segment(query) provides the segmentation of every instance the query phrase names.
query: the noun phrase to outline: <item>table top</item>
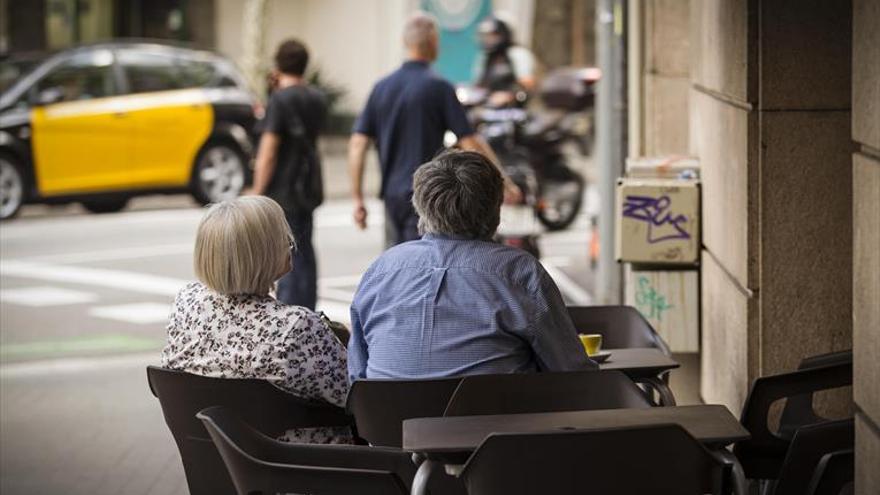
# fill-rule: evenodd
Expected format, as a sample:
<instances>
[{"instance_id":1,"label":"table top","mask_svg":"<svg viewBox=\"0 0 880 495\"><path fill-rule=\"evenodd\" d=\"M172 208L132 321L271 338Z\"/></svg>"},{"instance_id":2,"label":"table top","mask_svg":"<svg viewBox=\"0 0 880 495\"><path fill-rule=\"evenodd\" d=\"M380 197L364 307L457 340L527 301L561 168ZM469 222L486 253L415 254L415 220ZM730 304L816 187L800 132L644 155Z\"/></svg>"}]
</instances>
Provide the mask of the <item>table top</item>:
<instances>
[{"instance_id":1,"label":"table top","mask_svg":"<svg viewBox=\"0 0 880 495\"><path fill-rule=\"evenodd\" d=\"M723 405L695 405L694 406L656 407L641 409L621 409L502 415L490 415L408 419L403 422L403 450L428 454L465 453L474 451L490 433L525 433L569 429L598 429L673 423L678 424L704 444L719 447L750 438L750 434Z\"/></svg>"},{"instance_id":2,"label":"table top","mask_svg":"<svg viewBox=\"0 0 880 495\"><path fill-rule=\"evenodd\" d=\"M599 365L601 370L619 370L634 378L656 376L664 371L680 367L680 364L656 348L625 348L623 349L605 349L612 354L607 360Z\"/></svg>"}]
</instances>

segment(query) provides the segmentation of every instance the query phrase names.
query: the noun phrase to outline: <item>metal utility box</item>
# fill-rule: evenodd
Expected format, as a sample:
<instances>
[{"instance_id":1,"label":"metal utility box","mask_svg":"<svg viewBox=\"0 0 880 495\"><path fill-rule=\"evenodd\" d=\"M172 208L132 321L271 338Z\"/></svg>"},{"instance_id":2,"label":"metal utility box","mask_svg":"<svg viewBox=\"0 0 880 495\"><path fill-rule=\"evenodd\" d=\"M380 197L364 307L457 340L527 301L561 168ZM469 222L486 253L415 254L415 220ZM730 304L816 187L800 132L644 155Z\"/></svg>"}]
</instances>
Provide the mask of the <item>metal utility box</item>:
<instances>
[{"instance_id":1,"label":"metal utility box","mask_svg":"<svg viewBox=\"0 0 880 495\"><path fill-rule=\"evenodd\" d=\"M639 264L664 265L694 265L698 263L700 252L700 187L698 179L659 179L626 177L618 180L617 195L616 256L619 261Z\"/></svg>"},{"instance_id":2,"label":"metal utility box","mask_svg":"<svg viewBox=\"0 0 880 495\"><path fill-rule=\"evenodd\" d=\"M627 265L625 272L626 279L625 290L625 303L638 309L674 352L699 352L699 279L697 270L636 270Z\"/></svg>"}]
</instances>

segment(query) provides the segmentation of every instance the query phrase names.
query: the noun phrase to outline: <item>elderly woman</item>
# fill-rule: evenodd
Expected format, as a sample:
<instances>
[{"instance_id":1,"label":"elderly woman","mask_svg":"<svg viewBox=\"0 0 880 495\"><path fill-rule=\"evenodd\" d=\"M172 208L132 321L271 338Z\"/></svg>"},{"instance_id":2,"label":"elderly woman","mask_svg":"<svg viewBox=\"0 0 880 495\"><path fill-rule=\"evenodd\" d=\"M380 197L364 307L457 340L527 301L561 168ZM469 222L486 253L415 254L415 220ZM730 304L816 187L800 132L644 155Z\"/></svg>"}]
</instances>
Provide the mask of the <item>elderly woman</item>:
<instances>
[{"instance_id":1,"label":"elderly woman","mask_svg":"<svg viewBox=\"0 0 880 495\"><path fill-rule=\"evenodd\" d=\"M211 206L198 226L194 256L195 274L200 281L186 286L175 297L168 327L167 344L162 352L162 366L205 376L263 379L286 391L303 398L325 401L340 406L344 406L347 390L345 348L317 314L305 308L281 303L269 294L275 282L290 270L294 242L282 208L270 198L251 195ZM312 428L288 431L283 440L312 443L336 443L349 441L348 429Z\"/></svg>"}]
</instances>

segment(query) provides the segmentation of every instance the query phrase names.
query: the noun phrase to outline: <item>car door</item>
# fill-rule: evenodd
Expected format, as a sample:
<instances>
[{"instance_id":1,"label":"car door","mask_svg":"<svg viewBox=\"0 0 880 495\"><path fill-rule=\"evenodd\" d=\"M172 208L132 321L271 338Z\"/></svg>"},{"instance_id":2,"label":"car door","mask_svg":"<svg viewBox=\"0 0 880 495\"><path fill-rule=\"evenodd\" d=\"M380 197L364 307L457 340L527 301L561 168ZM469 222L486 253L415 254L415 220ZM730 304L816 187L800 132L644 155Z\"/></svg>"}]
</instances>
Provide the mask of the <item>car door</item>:
<instances>
[{"instance_id":1,"label":"car door","mask_svg":"<svg viewBox=\"0 0 880 495\"><path fill-rule=\"evenodd\" d=\"M118 80L113 67L114 55L109 49L96 49L74 53L52 68L30 88L28 96L32 106L32 147L38 191L44 196L73 195L80 193L116 190L127 185L133 149L133 128L118 94Z\"/></svg>"},{"instance_id":2,"label":"car door","mask_svg":"<svg viewBox=\"0 0 880 495\"><path fill-rule=\"evenodd\" d=\"M130 93L127 104L135 130L134 151L134 167L145 184L172 186L182 186L188 184L196 155L210 134L213 126L213 110L204 90L189 87L188 79L184 77L179 60L173 51L160 49L126 48L117 50L117 56Z\"/></svg>"}]
</instances>

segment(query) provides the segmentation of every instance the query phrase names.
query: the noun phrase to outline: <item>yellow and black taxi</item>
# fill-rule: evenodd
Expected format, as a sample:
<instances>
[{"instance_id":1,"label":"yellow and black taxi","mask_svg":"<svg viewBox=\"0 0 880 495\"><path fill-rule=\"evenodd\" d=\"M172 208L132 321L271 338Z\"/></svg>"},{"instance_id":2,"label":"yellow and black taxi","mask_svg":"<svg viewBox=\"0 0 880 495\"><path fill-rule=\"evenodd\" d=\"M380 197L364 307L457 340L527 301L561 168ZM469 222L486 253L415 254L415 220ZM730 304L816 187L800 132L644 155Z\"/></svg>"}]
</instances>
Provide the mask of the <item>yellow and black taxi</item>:
<instances>
[{"instance_id":1,"label":"yellow and black taxi","mask_svg":"<svg viewBox=\"0 0 880 495\"><path fill-rule=\"evenodd\" d=\"M213 53L153 43L117 42L80 47L58 53L29 68L0 93L0 220L14 216L24 202L58 203L79 201L92 212L109 212L123 209L132 195L189 191L202 204L236 197L250 178L254 126L259 108L256 98L248 89L244 78L231 62Z\"/></svg>"}]
</instances>

